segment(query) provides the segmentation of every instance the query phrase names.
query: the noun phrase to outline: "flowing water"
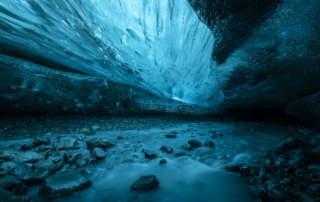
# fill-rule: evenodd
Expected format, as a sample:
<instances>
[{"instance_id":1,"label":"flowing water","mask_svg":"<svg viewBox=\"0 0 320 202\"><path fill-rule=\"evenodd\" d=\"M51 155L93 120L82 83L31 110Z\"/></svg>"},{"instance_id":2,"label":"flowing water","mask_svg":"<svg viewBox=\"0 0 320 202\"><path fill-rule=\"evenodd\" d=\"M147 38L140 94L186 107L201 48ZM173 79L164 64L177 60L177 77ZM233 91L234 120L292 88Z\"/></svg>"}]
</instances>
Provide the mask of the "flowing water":
<instances>
[{"instance_id":1,"label":"flowing water","mask_svg":"<svg viewBox=\"0 0 320 202\"><path fill-rule=\"evenodd\" d=\"M228 164L238 162L252 162L255 158L264 154L266 150L275 148L281 137L288 131L288 127L280 126L235 125L228 123L197 123L166 126L162 129L158 127L141 130L113 131L98 131L96 135L87 136L86 140L96 137L108 138L118 143L116 147L107 150L108 156L100 163L86 167L85 175L91 179L93 183L91 187L84 190L71 197L56 200L62 202L90 201L101 202L143 201L166 202L191 202L196 201L209 202L248 202L256 200L245 192L239 174L224 171L224 167ZM130 187L140 176L152 174L156 176L160 183L157 189L149 192L139 193L130 191ZM216 143L214 148L201 147L187 151L181 148L181 145L187 143L189 139L197 139L203 144L207 139ZM143 148L158 151L158 159L151 160L144 158ZM2 141L0 145L1 149L17 143L22 144L31 140L25 139L23 140ZM29 195L40 201L47 201L37 196L39 185L29 187ZM160 147L167 144L171 145L174 153L170 154L161 151ZM172 131L177 131L177 138L166 138L166 134ZM210 131L215 131L224 135L222 137L212 138ZM256 128L256 132L242 131L246 127ZM178 152L185 152L186 156L176 157ZM166 164L158 163L163 158L167 160ZM85 141L77 143L85 148ZM127 138L121 140L117 139L118 135ZM52 135L53 141L57 137Z\"/></svg>"}]
</instances>

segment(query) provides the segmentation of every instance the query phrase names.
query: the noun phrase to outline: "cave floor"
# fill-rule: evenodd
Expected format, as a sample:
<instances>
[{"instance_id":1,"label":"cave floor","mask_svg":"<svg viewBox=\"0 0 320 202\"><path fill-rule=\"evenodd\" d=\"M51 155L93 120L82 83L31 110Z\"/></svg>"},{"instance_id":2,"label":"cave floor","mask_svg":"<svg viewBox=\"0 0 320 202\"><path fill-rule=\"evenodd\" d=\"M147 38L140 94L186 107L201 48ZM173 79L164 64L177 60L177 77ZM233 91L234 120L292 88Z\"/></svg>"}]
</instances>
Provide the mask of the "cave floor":
<instances>
[{"instance_id":1,"label":"cave floor","mask_svg":"<svg viewBox=\"0 0 320 202\"><path fill-rule=\"evenodd\" d=\"M130 117L103 119L86 119L78 117L69 123L63 123L64 119L59 118L61 125L52 123L53 118L32 119L24 122L24 126L40 119L42 124L47 124L59 130L54 132L46 129L40 130L35 134L43 134L54 142L58 135L73 135L69 133L79 133L83 127L90 127L97 125L101 128L93 134L87 133L85 140L77 143L81 149L67 152L79 152L86 149L86 141L96 137L107 138L117 143L115 147L107 149L107 157L96 164L78 168L93 182L92 186L78 193L74 196L58 200L62 201L169 201L207 201L224 202L241 201L246 202L256 200L244 191L240 175L225 171L225 166L231 163L246 163L255 164L255 160L264 155L268 149L274 149L287 132L294 131L293 127L289 126L272 125L255 122L225 122L212 117L183 116L184 118L177 116L157 116L159 117L140 118ZM139 193L130 191L130 187L136 179L145 175L155 175L161 184L157 189L149 192ZM0 150L11 149L19 150L22 144L34 141L28 135L26 138L1 141ZM181 146L191 139L195 139L201 142L201 147L186 150ZM45 201L37 195L40 185L31 185L29 189L29 195L40 201ZM157 157L153 159L147 159L141 150L155 152ZM167 153L159 149L164 145L170 145L174 153ZM166 134L176 134L176 138L167 138ZM163 164L159 163L160 159L164 159L168 162ZM211 141L215 144L208 147L207 141ZM78 122L75 126L70 126L75 122ZM118 139L119 135L125 139Z\"/></svg>"}]
</instances>

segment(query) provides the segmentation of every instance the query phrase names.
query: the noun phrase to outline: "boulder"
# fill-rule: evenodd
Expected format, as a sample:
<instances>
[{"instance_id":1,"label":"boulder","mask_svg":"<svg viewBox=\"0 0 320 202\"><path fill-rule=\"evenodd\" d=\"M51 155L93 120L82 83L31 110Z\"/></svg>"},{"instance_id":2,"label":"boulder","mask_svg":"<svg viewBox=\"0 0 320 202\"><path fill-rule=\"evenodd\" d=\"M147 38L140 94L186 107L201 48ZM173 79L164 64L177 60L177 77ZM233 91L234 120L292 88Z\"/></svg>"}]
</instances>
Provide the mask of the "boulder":
<instances>
[{"instance_id":1,"label":"boulder","mask_svg":"<svg viewBox=\"0 0 320 202\"><path fill-rule=\"evenodd\" d=\"M15 176L24 183L26 184L30 184L35 183L37 182L35 178L35 174L32 169L28 166L24 164L18 164L14 162L4 162L0 167L0 169L7 171L9 175L11 175Z\"/></svg>"},{"instance_id":2,"label":"boulder","mask_svg":"<svg viewBox=\"0 0 320 202\"><path fill-rule=\"evenodd\" d=\"M174 152L173 151L172 147L169 145L165 145L160 148L160 149L165 152L170 153Z\"/></svg>"},{"instance_id":3,"label":"boulder","mask_svg":"<svg viewBox=\"0 0 320 202\"><path fill-rule=\"evenodd\" d=\"M206 147L213 148L215 146L214 142L207 140L209 141L205 141L204 146Z\"/></svg>"},{"instance_id":4,"label":"boulder","mask_svg":"<svg viewBox=\"0 0 320 202\"><path fill-rule=\"evenodd\" d=\"M303 148L307 148L311 147L311 143L303 141L300 140L294 137L290 137L282 141L278 144L277 148L282 151L288 151Z\"/></svg>"},{"instance_id":5,"label":"boulder","mask_svg":"<svg viewBox=\"0 0 320 202\"><path fill-rule=\"evenodd\" d=\"M49 159L45 160L41 160L37 162L34 164L33 163L32 169L35 170L41 167L49 168L50 167L54 165L54 164L53 160Z\"/></svg>"},{"instance_id":6,"label":"boulder","mask_svg":"<svg viewBox=\"0 0 320 202\"><path fill-rule=\"evenodd\" d=\"M7 176L0 178L0 187L9 191L13 194L16 195L21 196L26 195L28 191L28 187L16 177L11 175L7 175Z\"/></svg>"},{"instance_id":7,"label":"boulder","mask_svg":"<svg viewBox=\"0 0 320 202\"><path fill-rule=\"evenodd\" d=\"M73 137L66 137L62 138L54 142L53 143L54 148L58 150L63 150L67 148L69 148L75 146L76 142L77 142L77 138Z\"/></svg>"},{"instance_id":8,"label":"boulder","mask_svg":"<svg viewBox=\"0 0 320 202\"><path fill-rule=\"evenodd\" d=\"M0 201L3 202L23 202L22 198L19 196L14 195L9 191L5 190L7 189L0 188Z\"/></svg>"},{"instance_id":9,"label":"boulder","mask_svg":"<svg viewBox=\"0 0 320 202\"><path fill-rule=\"evenodd\" d=\"M107 148L113 147L117 144L112 141L107 139L103 139L96 137L96 138L91 139L87 141L86 140L87 148L87 149L91 151L96 147L98 147L104 150L105 152Z\"/></svg>"},{"instance_id":10,"label":"boulder","mask_svg":"<svg viewBox=\"0 0 320 202\"><path fill-rule=\"evenodd\" d=\"M93 149L92 152L92 157L98 160L99 160L103 159L106 155L105 151L102 149L98 147L97 147Z\"/></svg>"},{"instance_id":11,"label":"boulder","mask_svg":"<svg viewBox=\"0 0 320 202\"><path fill-rule=\"evenodd\" d=\"M33 143L36 147L42 145L50 145L51 144L51 140L48 138L36 138Z\"/></svg>"},{"instance_id":12,"label":"boulder","mask_svg":"<svg viewBox=\"0 0 320 202\"><path fill-rule=\"evenodd\" d=\"M310 196L315 197L320 197L320 184L315 184L311 185L312 186L307 187L306 191Z\"/></svg>"},{"instance_id":13,"label":"boulder","mask_svg":"<svg viewBox=\"0 0 320 202\"><path fill-rule=\"evenodd\" d=\"M237 163L233 164L231 164L226 166L225 169L228 171L235 172L239 172L240 170L240 165Z\"/></svg>"},{"instance_id":14,"label":"boulder","mask_svg":"<svg viewBox=\"0 0 320 202\"><path fill-rule=\"evenodd\" d=\"M137 180L134 183L131 187L130 189L136 191L149 191L155 189L159 186L159 182L154 175L149 175L147 176L143 176L141 177Z\"/></svg>"},{"instance_id":15,"label":"boulder","mask_svg":"<svg viewBox=\"0 0 320 202\"><path fill-rule=\"evenodd\" d=\"M33 143L27 143L22 145L20 150L23 151L29 150L34 148L37 146Z\"/></svg>"},{"instance_id":16,"label":"boulder","mask_svg":"<svg viewBox=\"0 0 320 202\"><path fill-rule=\"evenodd\" d=\"M191 144L187 143L185 144L184 145L183 143L182 148L186 150L191 150L193 147Z\"/></svg>"},{"instance_id":17,"label":"boulder","mask_svg":"<svg viewBox=\"0 0 320 202\"><path fill-rule=\"evenodd\" d=\"M72 171L74 172L70 172L63 174L54 175L49 177L44 180L39 190L38 195L44 197L42 198L51 199L55 199L73 195L76 192L91 186L92 182L86 177L82 176L80 172L76 171Z\"/></svg>"},{"instance_id":18,"label":"boulder","mask_svg":"<svg viewBox=\"0 0 320 202\"><path fill-rule=\"evenodd\" d=\"M252 168L250 165L246 164L245 163L242 167L241 165L240 172L241 176L244 177L248 177Z\"/></svg>"},{"instance_id":19,"label":"boulder","mask_svg":"<svg viewBox=\"0 0 320 202\"><path fill-rule=\"evenodd\" d=\"M0 151L0 160L8 161L12 161L13 158L17 155L21 153L21 151L9 150L4 150Z\"/></svg>"},{"instance_id":20,"label":"boulder","mask_svg":"<svg viewBox=\"0 0 320 202\"><path fill-rule=\"evenodd\" d=\"M201 142L199 142L199 141L195 139L190 139L192 140L188 140L188 143L194 147L201 147Z\"/></svg>"},{"instance_id":21,"label":"boulder","mask_svg":"<svg viewBox=\"0 0 320 202\"><path fill-rule=\"evenodd\" d=\"M161 159L160 162L160 164L163 164L167 163L166 159Z\"/></svg>"},{"instance_id":22,"label":"boulder","mask_svg":"<svg viewBox=\"0 0 320 202\"><path fill-rule=\"evenodd\" d=\"M144 150L143 148L142 152L145 154L145 158L152 159L158 158L157 157L157 152L156 151L148 150Z\"/></svg>"},{"instance_id":23,"label":"boulder","mask_svg":"<svg viewBox=\"0 0 320 202\"><path fill-rule=\"evenodd\" d=\"M68 157L68 161L71 165L72 167L74 166L78 167L82 167L87 165L87 161L91 158L90 151L86 150L82 150L78 151L74 151L74 153L70 154Z\"/></svg>"},{"instance_id":24,"label":"boulder","mask_svg":"<svg viewBox=\"0 0 320 202\"><path fill-rule=\"evenodd\" d=\"M12 160L13 162L20 163L34 163L40 160L43 160L44 158L44 156L38 153L34 152L20 152L19 154L18 152Z\"/></svg>"}]
</instances>

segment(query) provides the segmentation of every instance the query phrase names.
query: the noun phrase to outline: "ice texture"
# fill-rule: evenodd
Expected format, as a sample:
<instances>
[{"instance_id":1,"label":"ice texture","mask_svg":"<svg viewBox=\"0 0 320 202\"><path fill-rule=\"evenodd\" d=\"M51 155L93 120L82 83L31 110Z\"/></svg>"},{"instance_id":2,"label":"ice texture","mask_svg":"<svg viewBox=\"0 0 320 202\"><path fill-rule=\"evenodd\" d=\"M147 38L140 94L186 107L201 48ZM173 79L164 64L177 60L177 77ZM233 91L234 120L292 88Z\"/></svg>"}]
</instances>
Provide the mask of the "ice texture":
<instances>
[{"instance_id":1,"label":"ice texture","mask_svg":"<svg viewBox=\"0 0 320 202\"><path fill-rule=\"evenodd\" d=\"M214 70L217 66L211 56L214 38L210 30L202 23L186 0L0 0L0 44L2 48L1 52L47 66L65 71L81 73L102 77L116 82L142 88L162 98L172 99L189 104L194 104L205 107L215 108L221 104L224 96L221 90Z\"/></svg>"}]
</instances>

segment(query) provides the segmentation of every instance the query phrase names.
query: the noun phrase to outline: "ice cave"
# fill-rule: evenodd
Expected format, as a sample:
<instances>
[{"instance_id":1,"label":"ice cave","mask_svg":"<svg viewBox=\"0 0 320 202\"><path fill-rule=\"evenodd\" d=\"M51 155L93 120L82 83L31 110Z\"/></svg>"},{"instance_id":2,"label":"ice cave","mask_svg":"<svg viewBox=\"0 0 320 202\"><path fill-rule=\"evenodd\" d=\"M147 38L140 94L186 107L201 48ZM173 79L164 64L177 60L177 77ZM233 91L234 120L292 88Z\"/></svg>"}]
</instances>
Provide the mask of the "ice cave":
<instances>
[{"instance_id":1,"label":"ice cave","mask_svg":"<svg viewBox=\"0 0 320 202\"><path fill-rule=\"evenodd\" d=\"M320 202L320 0L0 0L0 202L190 202Z\"/></svg>"}]
</instances>

